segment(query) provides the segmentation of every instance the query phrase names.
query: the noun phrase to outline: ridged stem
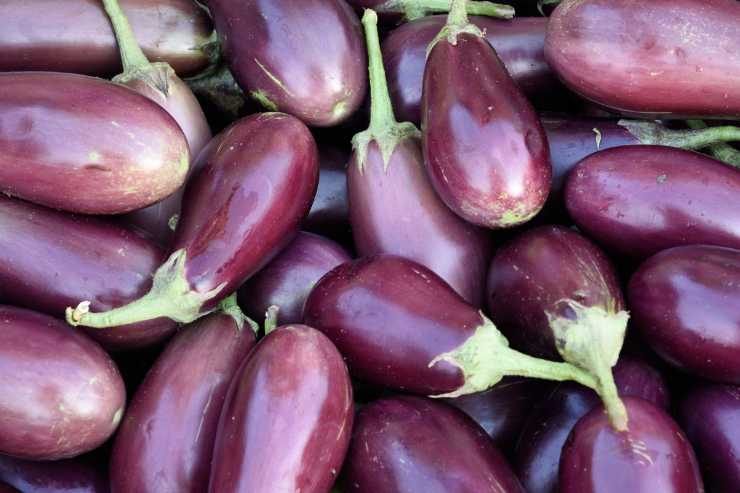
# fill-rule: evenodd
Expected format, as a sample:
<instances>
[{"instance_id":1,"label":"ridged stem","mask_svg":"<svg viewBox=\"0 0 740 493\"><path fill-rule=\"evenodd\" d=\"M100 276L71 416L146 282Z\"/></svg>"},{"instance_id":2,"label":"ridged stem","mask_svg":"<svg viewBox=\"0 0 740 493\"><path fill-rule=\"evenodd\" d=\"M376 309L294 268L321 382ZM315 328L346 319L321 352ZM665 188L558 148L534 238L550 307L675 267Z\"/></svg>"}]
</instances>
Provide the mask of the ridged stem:
<instances>
[{"instance_id":1,"label":"ridged stem","mask_svg":"<svg viewBox=\"0 0 740 493\"><path fill-rule=\"evenodd\" d=\"M106 12L112 25L118 45L124 71L124 73L130 73L142 67L148 66L150 63L141 49L136 39L127 17L120 6L118 0L102 0Z\"/></svg>"}]
</instances>

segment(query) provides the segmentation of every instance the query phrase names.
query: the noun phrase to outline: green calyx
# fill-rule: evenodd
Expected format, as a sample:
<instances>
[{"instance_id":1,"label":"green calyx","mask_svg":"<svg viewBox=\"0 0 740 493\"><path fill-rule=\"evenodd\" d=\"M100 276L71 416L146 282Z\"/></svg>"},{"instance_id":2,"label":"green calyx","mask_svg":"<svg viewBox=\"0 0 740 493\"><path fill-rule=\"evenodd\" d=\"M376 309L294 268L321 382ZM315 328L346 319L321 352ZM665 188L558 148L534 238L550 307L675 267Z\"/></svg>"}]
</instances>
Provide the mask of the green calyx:
<instances>
[{"instance_id":1,"label":"green calyx","mask_svg":"<svg viewBox=\"0 0 740 493\"><path fill-rule=\"evenodd\" d=\"M225 64L221 64L210 68L200 74L184 80L184 81L196 96L207 101L215 107L222 113L234 119L243 113L247 103L246 96L235 80L233 75Z\"/></svg>"},{"instance_id":2,"label":"green calyx","mask_svg":"<svg viewBox=\"0 0 740 493\"><path fill-rule=\"evenodd\" d=\"M259 331L259 327L257 323L244 315L237 302L237 297L236 293L232 293L232 294L220 302L218 308L223 313L232 317L236 324L239 331L243 329L245 323L247 323L255 334Z\"/></svg>"},{"instance_id":3,"label":"green calyx","mask_svg":"<svg viewBox=\"0 0 740 493\"><path fill-rule=\"evenodd\" d=\"M457 36L464 33L484 38L484 33L476 26L469 22L466 9L468 2L467 0L452 0L450 11L445 25L430 43L427 47L426 51L427 57L435 45L440 41L445 40L453 46L457 45Z\"/></svg>"},{"instance_id":4,"label":"green calyx","mask_svg":"<svg viewBox=\"0 0 740 493\"><path fill-rule=\"evenodd\" d=\"M412 20L435 13L445 13L450 11L450 0L389 0L375 8L378 12L387 13L402 14L406 20ZM510 19L514 17L515 13L515 9L508 5L501 4L484 1L468 1L466 7L466 12L471 15L487 16L505 19Z\"/></svg>"},{"instance_id":5,"label":"green calyx","mask_svg":"<svg viewBox=\"0 0 740 493\"><path fill-rule=\"evenodd\" d=\"M114 77L111 81L121 84L126 84L132 81L138 80L159 91L165 98L171 94L170 87L170 81L177 77L176 73L168 63L162 62L157 62L136 66Z\"/></svg>"},{"instance_id":6,"label":"green calyx","mask_svg":"<svg viewBox=\"0 0 740 493\"><path fill-rule=\"evenodd\" d=\"M696 150L727 142L740 141L740 127L731 126L703 127L697 127L691 130L673 130L655 122L648 121L624 120L619 120L618 124L626 129L644 145L658 145L674 147L690 150Z\"/></svg>"}]
</instances>

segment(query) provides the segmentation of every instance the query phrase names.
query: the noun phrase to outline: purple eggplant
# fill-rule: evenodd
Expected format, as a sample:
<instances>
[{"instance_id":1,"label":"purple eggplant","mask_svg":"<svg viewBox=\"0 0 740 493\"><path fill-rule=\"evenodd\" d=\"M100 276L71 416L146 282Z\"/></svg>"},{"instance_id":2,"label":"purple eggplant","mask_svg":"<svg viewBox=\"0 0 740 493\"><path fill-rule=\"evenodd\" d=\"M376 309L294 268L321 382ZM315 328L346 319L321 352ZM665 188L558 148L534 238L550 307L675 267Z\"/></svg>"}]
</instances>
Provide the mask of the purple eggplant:
<instances>
[{"instance_id":1,"label":"purple eggplant","mask_svg":"<svg viewBox=\"0 0 740 493\"><path fill-rule=\"evenodd\" d=\"M319 145L320 173L317 191L310 210L303 224L305 230L340 241L345 239L350 231L349 220L349 210L347 194L347 181L345 169L350 157L350 153L344 149L334 146Z\"/></svg>"},{"instance_id":2,"label":"purple eggplant","mask_svg":"<svg viewBox=\"0 0 740 493\"><path fill-rule=\"evenodd\" d=\"M152 204L166 197L182 185L189 167L188 144L176 121L162 108L150 100L126 88L100 79L74 74L32 72L0 73L0 191L49 207L90 214L114 214L126 212Z\"/></svg>"},{"instance_id":3,"label":"purple eggplant","mask_svg":"<svg viewBox=\"0 0 740 493\"><path fill-rule=\"evenodd\" d=\"M573 429L562 451L559 474L559 492L564 493L655 493L703 493L704 489L694 452L682 431L666 412L644 399L628 397L624 400L629 416L629 430L621 432L615 431L610 425L604 410L598 407L579 420Z\"/></svg>"},{"instance_id":4,"label":"purple eggplant","mask_svg":"<svg viewBox=\"0 0 740 493\"><path fill-rule=\"evenodd\" d=\"M727 385L707 384L694 388L684 397L679 410L679 420L695 450L704 474L705 481L714 493L740 491L740 387Z\"/></svg>"},{"instance_id":5,"label":"purple eggplant","mask_svg":"<svg viewBox=\"0 0 740 493\"><path fill-rule=\"evenodd\" d=\"M351 8L342 0L210 0L209 5L223 48L224 56L240 86L269 110L286 112L294 115L311 125L320 126L336 125L349 117L363 101L367 85L364 69L366 61L359 22Z\"/></svg>"},{"instance_id":6,"label":"purple eggplant","mask_svg":"<svg viewBox=\"0 0 740 493\"><path fill-rule=\"evenodd\" d=\"M491 228L502 228L520 225L535 216L543 206L549 193L552 172L545 133L536 113L479 29L468 22L464 8L466 0L455 0L447 22L431 46L425 67L422 104L423 155L429 176L439 196L456 214L471 223Z\"/></svg>"},{"instance_id":7,"label":"purple eggplant","mask_svg":"<svg viewBox=\"0 0 740 493\"><path fill-rule=\"evenodd\" d=\"M644 262L631 278L629 285L629 306L636 326L655 352L679 369L711 379L740 385L740 304L735 302L740 296L740 250L704 245L692 245L669 249L659 253Z\"/></svg>"},{"instance_id":8,"label":"purple eggplant","mask_svg":"<svg viewBox=\"0 0 740 493\"><path fill-rule=\"evenodd\" d=\"M101 347L82 333L71 329L62 322L45 315L24 309L0 305L0 453L31 460L53 460L72 457L89 451L100 445L114 432L122 417L125 403L124 384L114 363Z\"/></svg>"},{"instance_id":9,"label":"purple eggplant","mask_svg":"<svg viewBox=\"0 0 740 493\"><path fill-rule=\"evenodd\" d=\"M450 2L446 0L348 0L348 3L359 10L366 9L373 9L382 20L398 21L419 19L434 13L447 13L450 9ZM469 15L489 16L504 19L512 19L515 12L512 6L486 1L467 1L466 10Z\"/></svg>"},{"instance_id":10,"label":"purple eggplant","mask_svg":"<svg viewBox=\"0 0 740 493\"><path fill-rule=\"evenodd\" d=\"M565 191L566 206L571 217L581 230L610 250L631 258L644 258L670 247L698 243L740 248L740 172L713 159L697 153L668 147L639 145L620 147L597 152L580 162L569 175Z\"/></svg>"},{"instance_id":11,"label":"purple eggplant","mask_svg":"<svg viewBox=\"0 0 740 493\"><path fill-rule=\"evenodd\" d=\"M430 492L463 493L471 492L524 493L522 486L509 465L482 429L463 413L450 406L421 397L401 396L382 399L359 410L345 466L345 491L361 493L407 493Z\"/></svg>"},{"instance_id":12,"label":"purple eggplant","mask_svg":"<svg viewBox=\"0 0 740 493\"><path fill-rule=\"evenodd\" d=\"M101 328L165 317L184 323L191 322L209 311L267 263L292 240L309 209L315 192L318 178L318 162L316 145L307 127L294 117L279 113L262 113L239 120L213 139L200 155L202 169L189 181L184 197L182 214L179 220L171 256L155 273L152 288L146 295L127 305L107 312L91 313L86 300L67 310L67 320L70 324Z\"/></svg>"},{"instance_id":13,"label":"purple eggplant","mask_svg":"<svg viewBox=\"0 0 740 493\"><path fill-rule=\"evenodd\" d=\"M303 306L312 288L321 277L338 265L351 259L349 253L342 247L336 243L320 236L301 231L286 248L262 270L246 282L239 290L239 300L247 315L254 320L262 320L270 306L278 306L277 321L282 325L300 323L303 319Z\"/></svg>"},{"instance_id":14,"label":"purple eggplant","mask_svg":"<svg viewBox=\"0 0 740 493\"><path fill-rule=\"evenodd\" d=\"M22 493L110 493L107 475L86 461L78 459L71 459L55 461L30 461L18 459L8 456L0 456L0 481L4 481L18 489Z\"/></svg>"},{"instance_id":15,"label":"purple eggplant","mask_svg":"<svg viewBox=\"0 0 740 493\"><path fill-rule=\"evenodd\" d=\"M644 114L740 117L740 87L736 82L740 74L740 52L734 48L740 41L740 3L733 0L654 0L647 2L636 0L564 0L550 17L545 45L545 55L549 64L572 90L588 99L613 110L635 114Z\"/></svg>"},{"instance_id":16,"label":"purple eggplant","mask_svg":"<svg viewBox=\"0 0 740 493\"><path fill-rule=\"evenodd\" d=\"M18 490L7 484L2 482L0 482L0 493L23 493Z\"/></svg>"},{"instance_id":17,"label":"purple eggplant","mask_svg":"<svg viewBox=\"0 0 740 493\"><path fill-rule=\"evenodd\" d=\"M155 244L127 229L99 219L60 212L0 195L0 302L23 306L61 318L65 308L81 299L90 300L92 309L106 310L124 305L144 294L151 287L151 275L164 259L164 252ZM153 344L162 340L174 332L176 324L164 318L138 324L116 327L105 331L89 330L88 334L108 349L115 350L136 348Z\"/></svg>"},{"instance_id":18,"label":"purple eggplant","mask_svg":"<svg viewBox=\"0 0 740 493\"><path fill-rule=\"evenodd\" d=\"M354 412L350 379L341 355L322 333L304 325L290 325L277 328L264 338L244 362L232 381L219 422L209 488L210 493L253 492L279 492L323 493L328 491L335 480L349 444Z\"/></svg>"}]
</instances>

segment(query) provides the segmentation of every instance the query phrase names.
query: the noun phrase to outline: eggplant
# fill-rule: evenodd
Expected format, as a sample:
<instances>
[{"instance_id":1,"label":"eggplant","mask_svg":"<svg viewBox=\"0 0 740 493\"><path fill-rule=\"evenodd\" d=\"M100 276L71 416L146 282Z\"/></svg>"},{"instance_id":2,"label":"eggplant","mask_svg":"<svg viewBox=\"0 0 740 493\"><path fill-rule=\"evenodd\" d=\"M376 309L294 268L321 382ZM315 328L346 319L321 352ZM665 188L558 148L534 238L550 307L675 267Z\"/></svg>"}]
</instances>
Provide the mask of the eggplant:
<instances>
[{"instance_id":1,"label":"eggplant","mask_svg":"<svg viewBox=\"0 0 740 493\"><path fill-rule=\"evenodd\" d=\"M128 89L104 80L73 74L33 72L0 73L0 191L49 207L87 214L118 214L147 206L166 197L182 185L189 167L188 144L176 121L156 103Z\"/></svg>"},{"instance_id":2,"label":"eggplant","mask_svg":"<svg viewBox=\"0 0 740 493\"><path fill-rule=\"evenodd\" d=\"M666 250L655 255L643 263L630 279L628 294L630 308L634 318L634 323L653 350L665 360L681 370L717 381L740 384L740 362L737 356L740 352L740 305L734 301L740 297L740 250L704 245L691 245Z\"/></svg>"},{"instance_id":3,"label":"eggplant","mask_svg":"<svg viewBox=\"0 0 740 493\"><path fill-rule=\"evenodd\" d=\"M22 493L22 492L5 483L0 482L0 493Z\"/></svg>"},{"instance_id":4,"label":"eggplant","mask_svg":"<svg viewBox=\"0 0 740 493\"><path fill-rule=\"evenodd\" d=\"M374 10L381 19L394 21L405 20L411 21L427 16L432 13L447 13L450 9L450 2L443 0L348 0L349 4L359 10L370 9ZM467 14L496 17L510 20L514 15L514 8L510 6L486 1L468 1L466 7Z\"/></svg>"},{"instance_id":5,"label":"eggplant","mask_svg":"<svg viewBox=\"0 0 740 493\"><path fill-rule=\"evenodd\" d=\"M239 290L239 300L247 315L254 320L262 320L271 306L278 307L277 320L281 325L300 323L303 319L303 308L305 301L316 282L325 274L341 263L351 260L349 253L342 247L336 243L320 236L304 232L300 232L291 243L274 259L269 264L250 279Z\"/></svg>"},{"instance_id":6,"label":"eggplant","mask_svg":"<svg viewBox=\"0 0 740 493\"><path fill-rule=\"evenodd\" d=\"M349 444L353 419L352 387L346 367L339 352L323 334L305 325L285 325L271 331L255 348L236 373L226 398L217 431L209 489L210 493L253 492L282 492L321 493L329 491L336 478Z\"/></svg>"},{"instance_id":7,"label":"eggplant","mask_svg":"<svg viewBox=\"0 0 740 493\"><path fill-rule=\"evenodd\" d=\"M17 459L9 456L0 456L0 480L18 489L23 493L109 493L110 489L107 476L87 461L78 458L65 460L40 462Z\"/></svg>"},{"instance_id":8,"label":"eggplant","mask_svg":"<svg viewBox=\"0 0 740 493\"><path fill-rule=\"evenodd\" d=\"M670 247L692 244L709 244L740 249L740 172L706 156L694 152L662 146L638 146L621 147L599 151L582 160L569 175L565 190L565 199L567 210L579 229L609 250L628 258L643 259Z\"/></svg>"},{"instance_id":9,"label":"eggplant","mask_svg":"<svg viewBox=\"0 0 740 493\"><path fill-rule=\"evenodd\" d=\"M154 243L128 229L99 219L56 211L8 197L0 194L0 303L8 303L37 310L61 318L65 308L81 299L90 300L92 309L105 310L124 305L144 294L151 287L151 275L164 259L165 253ZM175 323L166 319L158 319L142 323L115 327L105 331L87 330L88 334L109 350L133 349L152 345L165 339L175 331Z\"/></svg>"},{"instance_id":10,"label":"eggplant","mask_svg":"<svg viewBox=\"0 0 740 493\"><path fill-rule=\"evenodd\" d=\"M167 317L181 323L191 322L209 311L267 263L292 240L309 209L315 192L318 178L318 162L316 145L307 127L294 117L279 113L261 113L237 121L214 138L199 156L201 170L188 183L170 257L155 272L151 291L128 305L104 312L91 313L86 299L73 308L67 307L66 317L69 324L101 328Z\"/></svg>"},{"instance_id":11,"label":"eggplant","mask_svg":"<svg viewBox=\"0 0 740 493\"><path fill-rule=\"evenodd\" d=\"M345 169L351 154L343 148L335 146L319 145L320 174L317 191L309 212L303 224L305 230L342 242L346 239L350 230L349 221L349 208L347 194L347 181Z\"/></svg>"},{"instance_id":12,"label":"eggplant","mask_svg":"<svg viewBox=\"0 0 740 493\"><path fill-rule=\"evenodd\" d=\"M563 0L550 17L545 44L545 55L548 63L569 88L583 97L618 112L642 115L740 117L740 87L736 82L740 65L740 52L734 48L740 39L740 3L732 0L655 0L648 2L635 0Z\"/></svg>"},{"instance_id":13,"label":"eggplant","mask_svg":"<svg viewBox=\"0 0 740 493\"><path fill-rule=\"evenodd\" d=\"M559 474L559 492L564 493L622 493L628 491L632 493L704 493L703 483L694 453L683 432L667 413L644 399L629 397L623 399L629 415L629 431L617 432L611 427L603 409L598 407L579 420L573 429L562 451Z\"/></svg>"},{"instance_id":14,"label":"eggplant","mask_svg":"<svg viewBox=\"0 0 740 493\"><path fill-rule=\"evenodd\" d=\"M481 428L467 416L453 407L421 397L399 396L382 399L363 407L358 414L344 470L346 491L361 493L416 493L422 491L456 493L477 492L524 493L522 486L509 465Z\"/></svg>"},{"instance_id":15,"label":"eggplant","mask_svg":"<svg viewBox=\"0 0 740 493\"><path fill-rule=\"evenodd\" d=\"M424 159L430 179L440 197L453 211L468 222L490 228L507 228L526 223L542 209L549 192L552 173L544 130L533 108L511 77L493 49L476 26L468 22L464 9L465 0L455 0L447 22L431 46L425 67L422 103L422 144Z\"/></svg>"},{"instance_id":16,"label":"eggplant","mask_svg":"<svg viewBox=\"0 0 740 493\"><path fill-rule=\"evenodd\" d=\"M0 404L0 453L31 460L54 460L73 457L98 447L115 431L123 414L125 402L124 384L114 363L101 347L82 333L71 329L62 322L45 315L17 307L0 306Z\"/></svg>"},{"instance_id":17,"label":"eggplant","mask_svg":"<svg viewBox=\"0 0 740 493\"><path fill-rule=\"evenodd\" d=\"M202 492L207 490L213 449L219 417L229 384L239 366L255 343L254 333L245 324L244 318L232 297L225 305L225 311L213 313L184 328L169 344L150 371L134 396L116 437L110 464L112 493L145 492L170 493Z\"/></svg>"},{"instance_id":18,"label":"eggplant","mask_svg":"<svg viewBox=\"0 0 740 493\"><path fill-rule=\"evenodd\" d=\"M351 8L341 0L210 0L209 6L223 49L223 54L240 86L267 109L289 113L314 126L333 126L347 119L360 105L365 97L367 82L364 71L366 61L359 22Z\"/></svg>"},{"instance_id":19,"label":"eggplant","mask_svg":"<svg viewBox=\"0 0 740 493\"><path fill-rule=\"evenodd\" d=\"M711 491L720 493L740 490L740 426L740 389L736 386L713 384L704 384L691 389L681 403L679 410L679 421L695 450L706 482Z\"/></svg>"}]
</instances>

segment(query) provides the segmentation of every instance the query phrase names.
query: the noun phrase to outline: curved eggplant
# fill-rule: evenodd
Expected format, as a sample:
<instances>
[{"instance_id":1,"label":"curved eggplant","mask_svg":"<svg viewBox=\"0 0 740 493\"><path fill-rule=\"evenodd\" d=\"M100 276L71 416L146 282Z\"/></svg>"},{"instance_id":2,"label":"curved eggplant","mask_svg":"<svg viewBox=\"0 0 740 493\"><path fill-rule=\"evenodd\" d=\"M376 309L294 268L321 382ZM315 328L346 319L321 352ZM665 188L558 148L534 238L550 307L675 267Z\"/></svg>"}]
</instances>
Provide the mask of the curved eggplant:
<instances>
[{"instance_id":1,"label":"curved eggplant","mask_svg":"<svg viewBox=\"0 0 740 493\"><path fill-rule=\"evenodd\" d=\"M115 431L122 417L125 403L124 384L114 363L101 347L79 331L72 330L61 321L24 309L0 305L0 370L0 432L0 453L31 460L54 460L76 456L98 447Z\"/></svg>"},{"instance_id":2,"label":"curved eggplant","mask_svg":"<svg viewBox=\"0 0 740 493\"><path fill-rule=\"evenodd\" d=\"M18 489L22 493L110 493L107 475L86 462L79 459L73 459L54 461L28 461L6 456L0 456L0 480Z\"/></svg>"},{"instance_id":3,"label":"curved eggplant","mask_svg":"<svg viewBox=\"0 0 740 493\"><path fill-rule=\"evenodd\" d=\"M209 488L210 493L255 492L279 492L323 493L328 491L335 480L349 444L354 412L351 382L341 355L323 334L305 325L280 326L264 338L244 362L233 379L223 409L218 428Z\"/></svg>"},{"instance_id":4,"label":"curved eggplant","mask_svg":"<svg viewBox=\"0 0 740 493\"><path fill-rule=\"evenodd\" d=\"M345 170L351 154L344 149L334 146L319 145L320 174L316 194L310 210L303 224L305 230L339 241L345 240L350 230L349 221L349 208L347 194L347 179Z\"/></svg>"}]
</instances>

